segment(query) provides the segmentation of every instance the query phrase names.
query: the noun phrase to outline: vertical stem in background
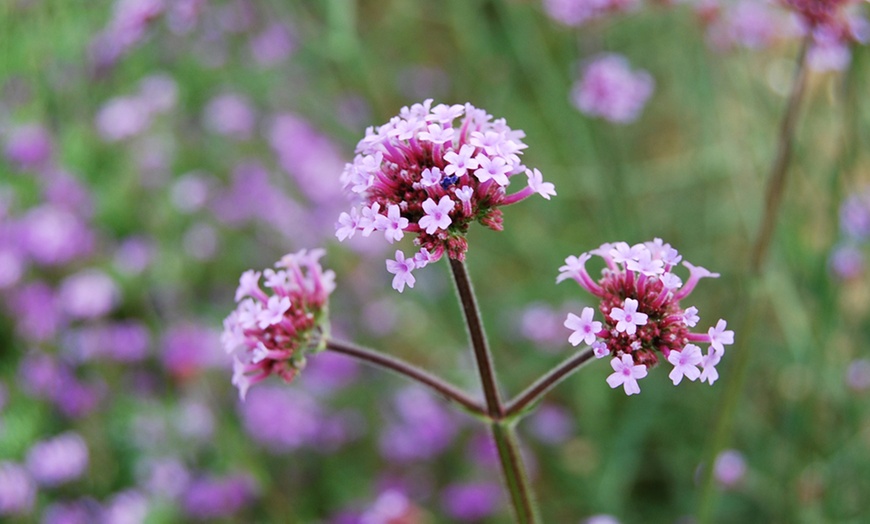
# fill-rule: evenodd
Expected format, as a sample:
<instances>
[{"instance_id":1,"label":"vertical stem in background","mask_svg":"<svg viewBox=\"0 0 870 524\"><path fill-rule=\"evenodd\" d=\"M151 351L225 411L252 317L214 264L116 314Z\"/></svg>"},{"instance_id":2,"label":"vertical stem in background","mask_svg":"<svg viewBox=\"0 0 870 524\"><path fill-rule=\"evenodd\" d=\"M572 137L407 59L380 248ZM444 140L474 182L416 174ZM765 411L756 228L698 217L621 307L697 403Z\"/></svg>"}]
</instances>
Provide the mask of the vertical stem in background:
<instances>
[{"instance_id":1,"label":"vertical stem in background","mask_svg":"<svg viewBox=\"0 0 870 524\"><path fill-rule=\"evenodd\" d=\"M762 289L761 277L763 267L772 239L784 190L801 102L806 88L807 72L807 53L813 36L809 35L802 42L792 83L792 87L784 114L780 124L776 153L770 172L765 197L765 205L758 235L750 253L749 280L749 306L737 332L743 340L749 340L754 327L754 320L759 314ZM732 370L713 430L712 444L707 457L699 511L700 523L710 522L712 518L715 485L713 468L715 459L720 451L727 445L729 433L745 381L751 350L737 343L732 351L736 353Z\"/></svg>"},{"instance_id":2,"label":"vertical stem in background","mask_svg":"<svg viewBox=\"0 0 870 524\"><path fill-rule=\"evenodd\" d=\"M531 490L511 423L503 420L504 410L498 391L493 363L484 332L475 297L465 264L461 261L449 259L451 270L460 299L479 373L486 402L487 413L491 421L490 425L496 445L505 481L518 522L525 524L534 524L540 522L534 502Z\"/></svg>"},{"instance_id":3,"label":"vertical stem in background","mask_svg":"<svg viewBox=\"0 0 870 524\"><path fill-rule=\"evenodd\" d=\"M750 269L752 276L759 275L771 242L776 223L779 208L785 186L786 176L791 157L795 127L798 119L800 105L806 86L807 72L807 54L812 36L808 36L802 42L793 79L791 91L783 118L781 122L777 146L776 156L771 167L765 198L764 213L758 236L751 252Z\"/></svg>"}]
</instances>

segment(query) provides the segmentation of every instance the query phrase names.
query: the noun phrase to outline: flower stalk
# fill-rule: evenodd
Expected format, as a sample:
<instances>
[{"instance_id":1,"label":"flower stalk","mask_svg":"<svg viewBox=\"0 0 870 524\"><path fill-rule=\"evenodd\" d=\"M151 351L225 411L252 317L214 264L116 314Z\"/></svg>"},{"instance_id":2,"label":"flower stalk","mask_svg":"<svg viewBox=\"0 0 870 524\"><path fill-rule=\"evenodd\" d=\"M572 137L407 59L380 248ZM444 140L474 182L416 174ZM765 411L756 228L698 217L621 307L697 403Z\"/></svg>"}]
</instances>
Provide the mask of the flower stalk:
<instances>
[{"instance_id":1,"label":"flower stalk","mask_svg":"<svg viewBox=\"0 0 870 524\"><path fill-rule=\"evenodd\" d=\"M463 261L450 258L450 267L460 299L479 373L486 402L487 413L491 421L490 425L497 448L505 483L509 493L517 522L524 524L534 524L540 522L530 485L520 453L513 427L509 422L504 420L505 410L500 398L495 375L493 363L483 328L477 304L466 267Z\"/></svg>"},{"instance_id":2,"label":"flower stalk","mask_svg":"<svg viewBox=\"0 0 870 524\"><path fill-rule=\"evenodd\" d=\"M438 395L459 405L472 414L485 417L487 413L486 408L477 401L461 390L438 377L401 359L344 341L329 339L326 344L326 349L358 360L374 366L394 372L428 388Z\"/></svg>"},{"instance_id":3,"label":"flower stalk","mask_svg":"<svg viewBox=\"0 0 870 524\"><path fill-rule=\"evenodd\" d=\"M507 404L505 411L505 418L509 420L522 414L557 385L591 360L594 355L593 349L587 348L576 353L541 377Z\"/></svg>"},{"instance_id":4,"label":"flower stalk","mask_svg":"<svg viewBox=\"0 0 870 524\"><path fill-rule=\"evenodd\" d=\"M771 166L765 197L764 213L758 235L752 249L750 259L750 270L753 275L758 275L766 257L775 227L780 205L785 188L786 177L791 158L791 152L793 148L795 130L798 119L800 106L806 87L808 73L807 54L812 41L812 35L805 38L802 42L797 61L797 67L792 82L792 88L780 126L775 159Z\"/></svg>"},{"instance_id":5,"label":"flower stalk","mask_svg":"<svg viewBox=\"0 0 870 524\"><path fill-rule=\"evenodd\" d=\"M771 166L765 197L764 213L756 240L750 252L749 281L749 309L744 316L741 331L746 337L753 332L756 319L760 313L762 294L762 271L772 239L784 190L794 142L794 136L801 104L806 88L808 73L808 52L812 42L812 32L802 41L792 82L792 87L780 125L775 158ZM716 418L706 462L708 466L704 478L700 497L698 518L700 523L711 522L715 495L715 485L712 464L719 452L727 446L728 436L737 408L749 366L751 352L746 347L736 353L731 376L726 386L726 392Z\"/></svg>"}]
</instances>

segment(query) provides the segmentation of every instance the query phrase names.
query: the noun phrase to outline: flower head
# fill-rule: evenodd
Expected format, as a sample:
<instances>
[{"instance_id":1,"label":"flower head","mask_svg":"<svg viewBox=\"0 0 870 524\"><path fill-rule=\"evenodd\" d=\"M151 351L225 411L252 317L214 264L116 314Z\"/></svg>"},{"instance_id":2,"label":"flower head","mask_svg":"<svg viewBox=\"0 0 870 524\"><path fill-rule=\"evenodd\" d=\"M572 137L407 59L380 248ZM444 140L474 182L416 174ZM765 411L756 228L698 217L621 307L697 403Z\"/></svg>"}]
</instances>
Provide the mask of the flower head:
<instances>
[{"instance_id":1,"label":"flower head","mask_svg":"<svg viewBox=\"0 0 870 524\"><path fill-rule=\"evenodd\" d=\"M336 225L336 236L342 241L358 232L367 237L375 230L382 231L389 242L398 241L407 233L415 236L414 243L427 253L427 262L438 261L445 253L451 258L463 261L467 247L465 236L472 222L478 222L494 230L502 230L502 206L517 202L537 193L547 199L556 192L553 184L544 182L539 170L528 171L521 161L524 132L510 128L503 119L498 119L471 105L435 105L429 100L401 109L400 114L382 126L369 128L357 147L357 154L353 162L346 165L342 178L344 189L357 201L349 213L342 213ZM525 173L523 188L511 194L506 193L513 177ZM403 255L401 260L416 260L417 255Z\"/></svg>"},{"instance_id":2,"label":"flower head","mask_svg":"<svg viewBox=\"0 0 870 524\"><path fill-rule=\"evenodd\" d=\"M637 119L654 89L654 80L646 71L632 71L626 58L617 54L606 54L596 58L586 65L581 78L574 85L571 96L574 104L581 112L593 117L600 117L614 123L625 124L630 123Z\"/></svg>"},{"instance_id":3,"label":"flower head","mask_svg":"<svg viewBox=\"0 0 870 524\"><path fill-rule=\"evenodd\" d=\"M633 246L623 242L605 244L592 252L568 257L556 281L574 279L580 286L601 299L599 310L604 316L604 323L592 321L592 308L584 308L582 317L570 314L564 324L575 332L568 339L573 346L583 342L593 348L596 357L613 356L612 365L614 372L607 380L611 387L622 385L628 395L639 392L638 379L646 375L646 371L664 359L674 366L669 376L676 386L685 377L692 381L700 379L711 384L719 378L715 368L724 352L724 346L733 344L734 334L721 319L705 333L689 332L699 322L698 309L692 306L683 308L679 301L688 296L701 278L719 276L703 268L683 261L682 265L689 269L689 278L684 281L672 272L682 258L676 250L659 239ZM596 283L584 267L593 254L599 256L606 262L601 277ZM705 357L697 343L711 344Z\"/></svg>"},{"instance_id":4,"label":"flower head","mask_svg":"<svg viewBox=\"0 0 870 524\"><path fill-rule=\"evenodd\" d=\"M306 355L320 350L324 341L323 334L327 329L326 318L328 297L334 288L334 272L322 270L319 260L325 252L321 249L286 255L274 265L277 270L267 269L261 273L250 270L243 273L235 298L238 306L224 321L224 329L221 339L226 352L233 357L233 384L239 389L240 397L244 398L249 387L275 373L289 383L304 366ZM265 274L265 291L260 285L261 274Z\"/></svg>"}]
</instances>

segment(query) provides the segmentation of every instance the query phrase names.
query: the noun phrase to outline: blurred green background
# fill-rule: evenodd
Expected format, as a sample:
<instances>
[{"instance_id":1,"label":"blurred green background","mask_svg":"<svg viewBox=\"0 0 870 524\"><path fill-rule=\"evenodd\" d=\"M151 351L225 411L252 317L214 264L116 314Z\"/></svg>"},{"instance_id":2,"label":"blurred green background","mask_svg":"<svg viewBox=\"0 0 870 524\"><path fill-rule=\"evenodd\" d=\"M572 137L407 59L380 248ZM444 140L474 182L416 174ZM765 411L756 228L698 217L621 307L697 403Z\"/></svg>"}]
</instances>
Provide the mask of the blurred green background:
<instances>
[{"instance_id":1,"label":"blurred green background","mask_svg":"<svg viewBox=\"0 0 870 524\"><path fill-rule=\"evenodd\" d=\"M118 7L109 1L7 0L0 8L0 125L6 140L17 126L37 122L52 135L54 161L85 187L92 201L91 226L97 238L92 254L62 265L28 265L19 283L39 280L53 286L82 268L97 267L114 277L122 297L108 320L137 319L152 333L147 357L132 363L97 359L74 363L78 378L102 384L99 404L83 416L64 415L47 399L28 393L21 364L36 353L64 361L64 332L88 323L75 321L37 342L21 334L13 286L0 290L0 376L7 395L0 414L0 461L23 462L33 442L72 429L87 441L90 467L77 481L39 490L30 510L6 517L12 522L45 522L50 505L87 499L105 505L118 492L135 489L147 503L145 522L337 522L342 510L364 511L387 486L399 485L420 512L412 522L453 522L441 491L455 481L498 481L498 473L467 458L482 426L460 415L448 447L426 460L394 461L379 453L379 432L394 415L393 398L407 383L367 368L350 384L315 396L324 413L352 413L350 437L333 447L310 443L276 452L250 439L227 368L218 362L173 372L162 359L167 329L187 320L216 331L231 308L237 277L244 269L268 267L287 251L323 246L339 283L330 306L335 330L348 338L420 364L473 391L479 388L445 262L418 272L418 286L399 295L392 290L382 261L390 250L384 242L339 245L331 231L339 211L350 207L337 196L305 190L310 180L288 172L268 138L274 116L292 113L334 158L315 159L311 173L323 183L335 182L367 126L384 124L403 107L430 97L445 104L470 102L526 132L525 165L539 168L559 193L550 202L537 197L506 209L504 232L472 227L468 260L504 392L515 394L570 352L566 329L559 343L535 342L519 328L529 304L564 315L593 299L572 283L554 284L562 260L611 241L641 242L660 236L691 262L722 274L719 280L703 280L691 297L705 326L725 317L737 334L713 387L689 382L673 388L664 369L653 369L634 398L606 387L607 363L596 362L555 389L545 402L565 415L570 432L556 443L535 437L533 417L518 426L535 468L534 481L545 522L562 524L606 512L625 522L693 522L705 500L713 522L866 522L870 517L870 412L867 385L849 387L849 365L868 356L870 292L865 271L845 281L831 274L828 256L841 238L837 213L842 200L870 180L867 151L870 112L866 100L870 61L867 48L853 45L851 65L843 72L812 72L798 124L795 150L769 259L754 289L747 259L764 207L764 190L798 48L797 38L780 38L764 49L712 50L694 5L646 2L639 9L571 29L549 18L538 1L439 0L203 1L191 26L174 25L169 3L150 20L142 36L119 56L102 63L98 39ZM568 96L583 61L604 51L617 52L655 77L655 91L637 122L620 126L581 114ZM220 219L211 207L179 208L179 179L192 172L207 173L209 202L232 186L236 167L247 160L262 163L272 189L293 205L282 219L280 202L273 218ZM198 516L182 498L149 491L142 473L154 459L172 457L198 476L244 473L254 480L250 501L222 515ZM167 74L177 86L177 102L133 137L113 140L102 138L94 119L109 100L136 92L143 77ZM209 128L208 103L226 92L244 96L256 116L252 134L240 141ZM0 163L0 188L9 197L7 223L46 198L38 174ZM731 486L702 480L718 444L737 450L745 460L746 473ZM132 275L119 270L113 257L124 238L145 236L154 250L148 268ZM252 57L252 39L278 21L292 44L284 57L264 64ZM195 438L171 425L190 402L205 409L213 426L207 438ZM504 502L479 522L510 522L510 511ZM728 405L736 407L717 445L713 434ZM133 439L155 420L163 425L159 438ZM748 352L745 377L732 372L734 356ZM281 387L309 393L304 375L295 383ZM293 426L294 413L269 415Z\"/></svg>"}]
</instances>

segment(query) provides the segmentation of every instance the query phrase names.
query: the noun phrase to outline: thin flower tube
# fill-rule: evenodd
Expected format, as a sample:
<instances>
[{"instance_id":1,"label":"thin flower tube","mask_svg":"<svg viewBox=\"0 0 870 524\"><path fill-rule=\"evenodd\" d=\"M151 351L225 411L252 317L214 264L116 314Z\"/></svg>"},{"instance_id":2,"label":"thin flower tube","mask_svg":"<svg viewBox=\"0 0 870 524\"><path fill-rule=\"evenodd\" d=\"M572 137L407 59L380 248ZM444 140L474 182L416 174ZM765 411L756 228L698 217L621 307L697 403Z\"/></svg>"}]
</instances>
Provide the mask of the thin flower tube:
<instances>
[{"instance_id":1,"label":"thin flower tube","mask_svg":"<svg viewBox=\"0 0 870 524\"><path fill-rule=\"evenodd\" d=\"M556 283L572 278L582 287L600 299L599 310L604 317L604 322L593 321L594 311L591 307L584 308L580 317L570 312L564 325L573 331L568 340L574 347L582 342L592 347L597 358L612 357L611 366L614 372L606 380L612 388L622 386L627 395L640 393L638 380L646 376L648 370L664 359L674 367L668 376L676 386L685 378L691 381L699 379L712 385L719 377L715 368L725 351L725 345L733 344L734 335L722 318L704 334L691 331L699 322L698 309L692 306L684 307L679 303L691 293L701 278L720 276L701 267L682 261L690 274L685 283L673 271L683 258L674 248L657 238L652 241L631 246L625 242L607 243L590 252L568 257L561 269ZM595 282L586 269L586 263L594 254L606 261L601 278ZM702 353L699 343L710 344L706 354Z\"/></svg>"},{"instance_id":2,"label":"thin flower tube","mask_svg":"<svg viewBox=\"0 0 870 524\"><path fill-rule=\"evenodd\" d=\"M304 368L307 355L324 349L328 332L327 311L328 297L335 287L333 270L324 271L318 260L326 253L320 248L286 255L274 265L276 269L268 268L262 271L248 270L242 274L235 296L237 307L223 322L224 330L221 339L225 350L233 359L233 383L238 389L242 401L250 387L272 375L276 375L289 382Z\"/></svg>"},{"instance_id":3,"label":"thin flower tube","mask_svg":"<svg viewBox=\"0 0 870 524\"><path fill-rule=\"evenodd\" d=\"M399 241L409 232L420 251L407 257L400 249L393 260L387 260L387 270L394 275L393 287L401 292L405 286L413 287L415 280L411 272L439 259L446 253L452 259L464 261L467 244L465 236L471 223L478 222L494 230L503 229L501 206L513 204L537 193L547 199L556 194L552 183L544 182L539 169L526 169L519 158L527 146L522 141L524 131L511 129L504 119L497 119L470 104L458 105L434 104L432 99L403 108L398 115L382 126L369 128L357 147L354 161L346 165L342 178L344 189L357 201L350 211L341 213L336 226L336 235L340 242L359 234L367 237L379 231L390 244ZM518 191L508 195L507 190L513 178L522 173L525 185Z\"/></svg>"}]
</instances>

